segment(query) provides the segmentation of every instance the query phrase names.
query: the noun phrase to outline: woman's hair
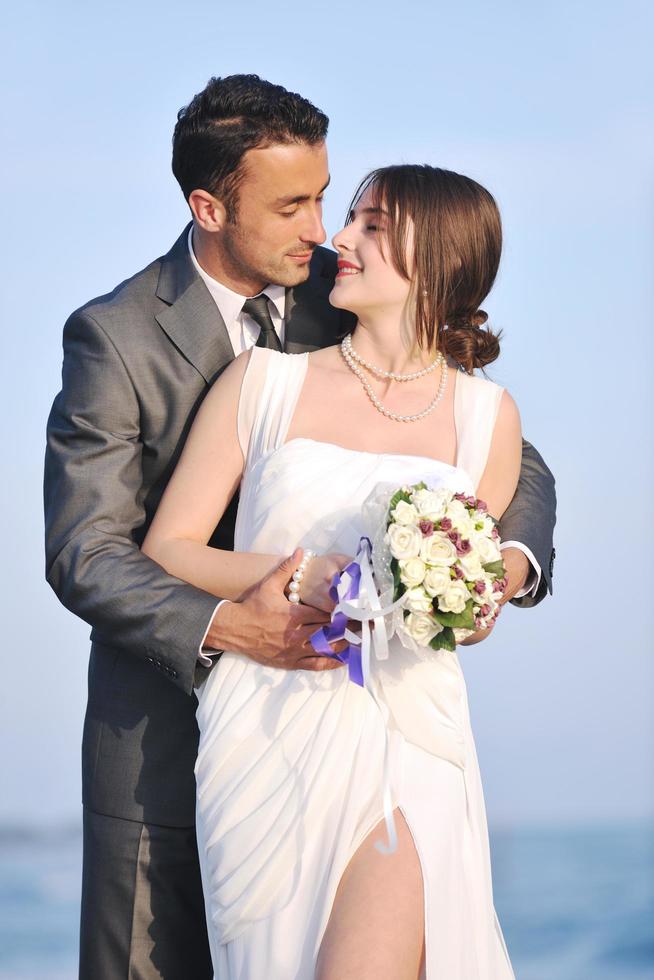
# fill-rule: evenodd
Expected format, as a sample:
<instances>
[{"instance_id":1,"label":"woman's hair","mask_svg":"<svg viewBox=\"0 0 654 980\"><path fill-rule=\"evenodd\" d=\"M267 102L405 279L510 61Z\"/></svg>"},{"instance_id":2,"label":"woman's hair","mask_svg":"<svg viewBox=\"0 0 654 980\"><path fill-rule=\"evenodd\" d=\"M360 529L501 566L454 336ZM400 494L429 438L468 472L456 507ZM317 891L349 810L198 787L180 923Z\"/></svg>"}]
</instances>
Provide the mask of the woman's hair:
<instances>
[{"instance_id":1,"label":"woman's hair","mask_svg":"<svg viewBox=\"0 0 654 980\"><path fill-rule=\"evenodd\" d=\"M324 141L328 127L328 117L302 96L253 75L239 75L211 78L204 89L179 111L173 137L172 169L186 199L194 189L204 189L223 201L230 221L235 221L238 205L238 187L243 174L242 159L248 150L278 143L303 143L314 145Z\"/></svg>"},{"instance_id":2,"label":"woman's hair","mask_svg":"<svg viewBox=\"0 0 654 980\"><path fill-rule=\"evenodd\" d=\"M367 189L372 191L374 206L387 211L387 237L391 261L401 275L415 284L416 339L422 349L437 349L457 362L469 373L494 361L500 353L499 334L482 328L488 317L479 307L493 286L500 260L502 240L501 220L495 200L487 190L470 178L450 171L425 165L396 165L377 169L367 174L355 193L349 215ZM413 225L413 242L408 236Z\"/></svg>"}]
</instances>

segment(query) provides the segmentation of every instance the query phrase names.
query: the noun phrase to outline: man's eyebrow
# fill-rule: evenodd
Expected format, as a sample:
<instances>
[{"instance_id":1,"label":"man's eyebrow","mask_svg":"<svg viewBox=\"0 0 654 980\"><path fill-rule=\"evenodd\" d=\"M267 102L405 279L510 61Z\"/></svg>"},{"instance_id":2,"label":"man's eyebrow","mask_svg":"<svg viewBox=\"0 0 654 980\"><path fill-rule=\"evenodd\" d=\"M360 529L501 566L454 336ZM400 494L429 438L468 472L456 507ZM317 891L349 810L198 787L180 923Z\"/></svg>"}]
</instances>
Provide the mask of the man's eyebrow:
<instances>
[{"instance_id":1,"label":"man's eyebrow","mask_svg":"<svg viewBox=\"0 0 654 980\"><path fill-rule=\"evenodd\" d=\"M275 201L275 206L287 206L295 203L299 204L311 199L311 195L305 194L307 195L302 195L290 196L279 198ZM328 177L327 181L320 191L318 196L323 194L330 183L331 177Z\"/></svg>"}]
</instances>

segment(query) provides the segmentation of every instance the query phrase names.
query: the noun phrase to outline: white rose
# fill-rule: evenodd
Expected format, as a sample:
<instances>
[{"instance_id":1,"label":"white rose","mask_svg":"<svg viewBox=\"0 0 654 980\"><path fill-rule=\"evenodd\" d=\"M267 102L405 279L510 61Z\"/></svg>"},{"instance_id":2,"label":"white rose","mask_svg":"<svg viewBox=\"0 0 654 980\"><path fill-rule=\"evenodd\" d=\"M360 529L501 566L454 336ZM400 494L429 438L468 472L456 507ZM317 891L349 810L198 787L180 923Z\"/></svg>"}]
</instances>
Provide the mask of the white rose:
<instances>
[{"instance_id":1,"label":"white rose","mask_svg":"<svg viewBox=\"0 0 654 980\"><path fill-rule=\"evenodd\" d=\"M391 513L391 516L396 523L402 525L407 525L418 524L419 516L416 506L401 499Z\"/></svg>"},{"instance_id":2,"label":"white rose","mask_svg":"<svg viewBox=\"0 0 654 980\"><path fill-rule=\"evenodd\" d=\"M433 491L426 489L422 489L415 492L411 498L420 516L433 521L438 521L444 516L447 503L450 493L443 489Z\"/></svg>"},{"instance_id":3,"label":"white rose","mask_svg":"<svg viewBox=\"0 0 654 980\"><path fill-rule=\"evenodd\" d=\"M473 582L485 577L481 562L477 553L473 551L467 555L459 556L458 563L462 569L466 579Z\"/></svg>"},{"instance_id":4,"label":"white rose","mask_svg":"<svg viewBox=\"0 0 654 980\"><path fill-rule=\"evenodd\" d=\"M443 594L452 582L448 566L435 566L437 567L428 568L424 576L423 587L431 596L438 596Z\"/></svg>"},{"instance_id":5,"label":"white rose","mask_svg":"<svg viewBox=\"0 0 654 980\"><path fill-rule=\"evenodd\" d=\"M498 561L501 557L501 553L496 541L479 532L472 535L471 542L478 555L482 565L484 565Z\"/></svg>"},{"instance_id":6,"label":"white rose","mask_svg":"<svg viewBox=\"0 0 654 980\"><path fill-rule=\"evenodd\" d=\"M424 579L426 567L421 558L416 557L399 561L400 571L400 577L403 584L410 588L420 585Z\"/></svg>"},{"instance_id":7,"label":"white rose","mask_svg":"<svg viewBox=\"0 0 654 980\"><path fill-rule=\"evenodd\" d=\"M432 601L422 588L413 588L406 591L404 596L407 609L415 613L427 613L432 611Z\"/></svg>"},{"instance_id":8,"label":"white rose","mask_svg":"<svg viewBox=\"0 0 654 980\"><path fill-rule=\"evenodd\" d=\"M446 591L438 600L438 606L441 611L458 614L464 611L466 604L470 598L470 594L465 584L462 580L453 580Z\"/></svg>"},{"instance_id":9,"label":"white rose","mask_svg":"<svg viewBox=\"0 0 654 980\"><path fill-rule=\"evenodd\" d=\"M391 524L388 529L386 539L393 557L399 560L417 557L420 555L423 537L418 528L414 527L397 524Z\"/></svg>"},{"instance_id":10,"label":"white rose","mask_svg":"<svg viewBox=\"0 0 654 980\"><path fill-rule=\"evenodd\" d=\"M419 646L427 647L434 636L441 632L443 628L440 624L436 622L432 616L421 612L411 612L404 618L404 626L409 634Z\"/></svg>"},{"instance_id":11,"label":"white rose","mask_svg":"<svg viewBox=\"0 0 654 980\"><path fill-rule=\"evenodd\" d=\"M441 533L437 533L422 539L422 545L420 553L422 560L431 565L448 566L453 565L457 558L456 548L450 540Z\"/></svg>"},{"instance_id":12,"label":"white rose","mask_svg":"<svg viewBox=\"0 0 654 980\"><path fill-rule=\"evenodd\" d=\"M448 505L445 516L450 519L454 528L465 538L469 538L474 531L474 524L469 512L463 502L456 500L452 500Z\"/></svg>"}]
</instances>

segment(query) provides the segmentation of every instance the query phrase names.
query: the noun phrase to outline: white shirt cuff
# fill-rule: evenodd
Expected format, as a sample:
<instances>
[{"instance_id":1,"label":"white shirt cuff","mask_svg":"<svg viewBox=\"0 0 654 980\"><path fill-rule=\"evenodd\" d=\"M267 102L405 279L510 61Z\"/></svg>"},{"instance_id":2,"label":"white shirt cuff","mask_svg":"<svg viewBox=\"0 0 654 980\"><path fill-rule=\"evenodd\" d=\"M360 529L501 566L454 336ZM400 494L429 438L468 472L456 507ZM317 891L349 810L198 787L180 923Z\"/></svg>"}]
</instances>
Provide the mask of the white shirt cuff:
<instances>
[{"instance_id":1,"label":"white shirt cuff","mask_svg":"<svg viewBox=\"0 0 654 980\"><path fill-rule=\"evenodd\" d=\"M531 571L523 588L517 592L513 598L521 598L527 595L535 596L540 584L542 573L541 568L530 549L525 545L516 541L503 541L500 545L500 550L512 547L521 551L527 558L531 566Z\"/></svg>"},{"instance_id":2,"label":"white shirt cuff","mask_svg":"<svg viewBox=\"0 0 654 980\"><path fill-rule=\"evenodd\" d=\"M212 623L217 611L223 603L231 601L224 599L218 602L214 610L198 649L197 659L202 666L211 667L213 662L212 657L217 655L218 651L212 654L208 653L202 649Z\"/></svg>"}]
</instances>

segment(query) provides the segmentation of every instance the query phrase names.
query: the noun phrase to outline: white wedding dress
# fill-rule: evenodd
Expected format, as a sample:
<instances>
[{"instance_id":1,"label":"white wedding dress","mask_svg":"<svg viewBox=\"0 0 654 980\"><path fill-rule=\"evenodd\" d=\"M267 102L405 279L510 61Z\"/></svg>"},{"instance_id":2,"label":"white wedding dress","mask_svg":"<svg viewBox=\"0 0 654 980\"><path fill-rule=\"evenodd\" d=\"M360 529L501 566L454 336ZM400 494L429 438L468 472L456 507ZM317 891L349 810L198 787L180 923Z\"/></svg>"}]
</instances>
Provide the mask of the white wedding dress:
<instances>
[{"instance_id":1,"label":"white wedding dress","mask_svg":"<svg viewBox=\"0 0 654 980\"><path fill-rule=\"evenodd\" d=\"M197 833L212 957L216 980L310 980L340 878L354 852L383 816L384 722L368 691L349 681L347 667L326 672L288 671L261 665L240 654L226 652L197 692L200 740L197 764ZM390 718L390 768L393 805L401 810L411 831L421 864L424 884L425 980L511 980L513 973L494 910L485 809L462 672L455 653L412 654L393 637L387 661L373 661L372 671ZM303 438L284 441L306 373L308 354L290 355L254 347L242 387L239 408L239 435L246 460L236 527L235 550L288 555L299 545L318 551L355 555L362 530L361 505L377 483L442 485L473 494L484 469L502 389L488 381L459 373L456 380L457 466L413 455L364 452ZM387 841L383 824L377 838Z\"/></svg>"}]
</instances>

